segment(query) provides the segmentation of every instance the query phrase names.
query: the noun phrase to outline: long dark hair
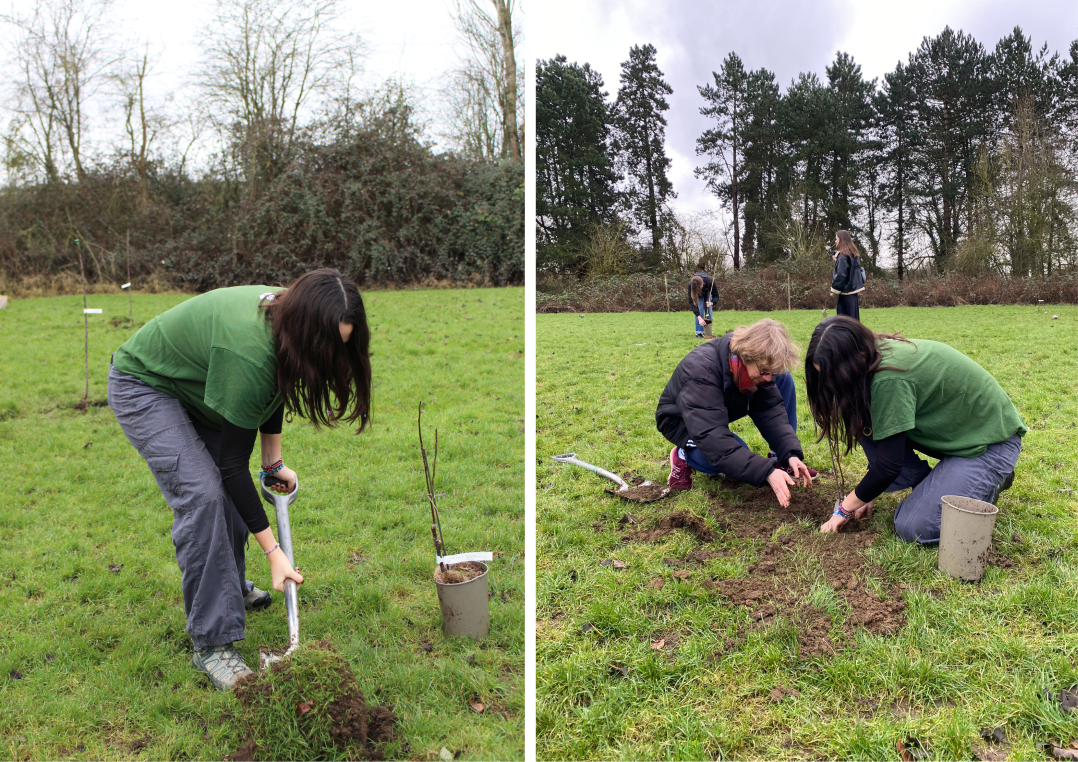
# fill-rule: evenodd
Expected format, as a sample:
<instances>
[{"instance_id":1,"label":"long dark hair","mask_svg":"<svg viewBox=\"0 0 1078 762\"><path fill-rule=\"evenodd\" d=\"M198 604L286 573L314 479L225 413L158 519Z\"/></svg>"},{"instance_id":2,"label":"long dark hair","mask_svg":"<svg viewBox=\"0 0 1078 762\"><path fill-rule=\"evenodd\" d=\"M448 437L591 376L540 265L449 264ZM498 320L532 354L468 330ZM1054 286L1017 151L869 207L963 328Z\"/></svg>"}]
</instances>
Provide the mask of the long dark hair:
<instances>
[{"instance_id":1,"label":"long dark hair","mask_svg":"<svg viewBox=\"0 0 1078 762\"><path fill-rule=\"evenodd\" d=\"M289 411L301 415L317 425L334 426L340 419L358 425L357 435L369 424L371 385L371 369L369 357L370 336L362 297L353 282L336 269L325 268L307 272L274 298L263 302L266 319L271 322L277 355L278 388ZM342 342L339 325L343 322L351 324L353 329L348 342Z\"/></svg>"},{"instance_id":2,"label":"long dark hair","mask_svg":"<svg viewBox=\"0 0 1078 762\"><path fill-rule=\"evenodd\" d=\"M871 436L871 375L881 369L904 370L890 366L884 366L877 342L882 339L908 340L896 334L876 334L858 321L846 316L836 316L820 322L814 330L806 352L805 365L806 391L811 413L820 430L819 441L825 438L845 444L848 454L860 435Z\"/></svg>"},{"instance_id":3,"label":"long dark hair","mask_svg":"<svg viewBox=\"0 0 1078 762\"><path fill-rule=\"evenodd\" d=\"M844 254L854 257L859 258L860 253L856 245L853 241L851 233L845 230L840 230L836 232L837 244L837 251Z\"/></svg>"},{"instance_id":4,"label":"long dark hair","mask_svg":"<svg viewBox=\"0 0 1078 762\"><path fill-rule=\"evenodd\" d=\"M693 275L690 280L690 285L691 301L694 305L698 301L704 288L704 279L699 275Z\"/></svg>"}]
</instances>

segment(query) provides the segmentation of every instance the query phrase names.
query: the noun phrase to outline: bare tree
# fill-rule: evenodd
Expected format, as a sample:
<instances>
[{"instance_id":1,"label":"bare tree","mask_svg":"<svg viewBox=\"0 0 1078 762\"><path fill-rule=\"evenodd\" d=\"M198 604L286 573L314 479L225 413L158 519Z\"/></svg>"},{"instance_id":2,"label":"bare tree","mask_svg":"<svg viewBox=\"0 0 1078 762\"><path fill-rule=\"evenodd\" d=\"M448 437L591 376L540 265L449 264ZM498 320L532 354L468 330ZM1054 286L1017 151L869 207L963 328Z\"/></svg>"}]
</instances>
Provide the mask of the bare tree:
<instances>
[{"instance_id":1,"label":"bare tree","mask_svg":"<svg viewBox=\"0 0 1078 762\"><path fill-rule=\"evenodd\" d=\"M163 114L147 104L146 81L155 62L151 60L148 44L141 55L129 60L115 76L122 100L124 117L124 128L127 139L127 151L139 180L140 196L143 203L148 203L148 177L151 146L161 131L167 128L167 122Z\"/></svg>"},{"instance_id":2,"label":"bare tree","mask_svg":"<svg viewBox=\"0 0 1078 762\"><path fill-rule=\"evenodd\" d=\"M457 0L453 17L460 37L466 49L462 62L452 73L452 85L447 96L447 116L451 132L449 136L463 154L487 160L522 161L523 101L518 96L518 83L523 81L523 71L516 61L516 49L521 43L521 24L514 24L513 16L520 9L515 0L491 0L493 15L477 0Z\"/></svg>"},{"instance_id":3,"label":"bare tree","mask_svg":"<svg viewBox=\"0 0 1078 762\"><path fill-rule=\"evenodd\" d=\"M59 181L64 163L69 160L79 181L85 178L83 160L88 129L88 106L107 79L111 68L118 58L111 45L109 29L112 0L42 0L29 15L8 15L0 17L13 33L9 36L10 55L15 71L12 81L13 127L8 136L10 154L12 149L32 158L49 183Z\"/></svg>"},{"instance_id":4,"label":"bare tree","mask_svg":"<svg viewBox=\"0 0 1078 762\"><path fill-rule=\"evenodd\" d=\"M301 118L315 97L331 91L342 78L350 81L359 49L359 39L336 31L339 0L218 0L213 20L204 30L205 59L200 78L201 88L227 120L217 125L240 145L245 177L254 189L278 173L291 152Z\"/></svg>"}]
</instances>

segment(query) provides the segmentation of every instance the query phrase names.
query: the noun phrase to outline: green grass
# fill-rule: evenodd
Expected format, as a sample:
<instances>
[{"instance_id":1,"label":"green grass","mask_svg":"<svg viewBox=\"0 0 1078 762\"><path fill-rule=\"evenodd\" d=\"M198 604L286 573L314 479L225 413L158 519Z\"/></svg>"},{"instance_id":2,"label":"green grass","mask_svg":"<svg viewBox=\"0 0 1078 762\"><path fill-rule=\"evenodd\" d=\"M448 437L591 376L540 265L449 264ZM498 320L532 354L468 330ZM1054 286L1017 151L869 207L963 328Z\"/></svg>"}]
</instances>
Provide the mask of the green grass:
<instances>
[{"instance_id":1,"label":"green grass","mask_svg":"<svg viewBox=\"0 0 1078 762\"><path fill-rule=\"evenodd\" d=\"M896 539L891 520L895 497L882 497L874 520L883 534L866 553L895 583L906 583L907 622L895 637L858 636L856 647L834 658L798 659L795 638L781 625L749 634L745 643L730 653L715 655L749 615L695 584L672 584L663 557L681 557L699 544L683 531L652 545L620 543L617 521L630 509L643 524L676 508L706 516L708 482L664 502L632 507L602 493L606 482L581 469L553 464L548 456L574 450L581 459L620 473L632 470L654 481L666 479L669 445L655 429L654 406L675 365L697 342L688 331L688 313L537 315L537 743L539 759L894 759L897 741L919 737L932 759L968 759L982 729L1003 727L1012 759L1044 759L1043 742L1078 738L1078 712L1067 716L1045 693L1078 684L1078 517L1073 492L1078 486L1078 313L1072 305L1050 308L1060 319L1026 307L897 308L862 311L869 328L947 342L977 360L999 380L1029 425L1014 487L1001 498L994 547L1015 560L1015 569L989 568L980 585L958 583L936 570L936 549L912 546ZM814 311L715 314L716 334L767 316L781 320L803 350L820 315ZM826 444L814 444L801 370L795 368L800 433L809 465L830 468ZM704 575L741 577L754 552L750 542L730 556L707 562ZM733 426L759 453L767 448L747 418ZM649 642L670 631L681 637L675 653L651 650ZM836 605L828 587L816 586L809 599L824 607ZM773 704L768 694L780 683L801 695ZM858 449L845 462L856 479L867 467ZM610 557L629 564L623 571L598 565ZM647 586L654 576L669 580L660 591Z\"/></svg>"},{"instance_id":2,"label":"green grass","mask_svg":"<svg viewBox=\"0 0 1078 762\"><path fill-rule=\"evenodd\" d=\"M443 746L465 759L522 759L524 696L523 288L450 291L372 292L365 296L373 337L373 427L357 437L348 428L318 431L299 418L284 427L284 460L299 473L303 491L291 511L295 556L306 580L300 591L301 643L328 637L353 668L370 704L392 703L400 719L401 742L389 751L399 758L435 759ZM217 693L193 667L171 534L172 515L141 458L126 440L107 406L72 409L83 394L83 334L81 297L13 301L0 317L0 459L5 473L0 491L0 756L13 759L222 759L245 739L244 729L215 720L236 708L234 696ZM492 550L491 635L482 642L443 637L435 588L428 511L415 429L416 405L423 399L426 435L439 430L438 488L448 552ZM110 324L129 310L126 295L90 297L105 313L90 318L91 400L104 403L109 356L139 325L187 297L136 295L133 324ZM288 638L282 598L278 593L269 610L247 617L247 639L239 646L249 665L257 665L258 645L283 647ZM269 570L253 542L248 553L248 576L265 589ZM468 707L475 694L490 708L480 716Z\"/></svg>"}]
</instances>

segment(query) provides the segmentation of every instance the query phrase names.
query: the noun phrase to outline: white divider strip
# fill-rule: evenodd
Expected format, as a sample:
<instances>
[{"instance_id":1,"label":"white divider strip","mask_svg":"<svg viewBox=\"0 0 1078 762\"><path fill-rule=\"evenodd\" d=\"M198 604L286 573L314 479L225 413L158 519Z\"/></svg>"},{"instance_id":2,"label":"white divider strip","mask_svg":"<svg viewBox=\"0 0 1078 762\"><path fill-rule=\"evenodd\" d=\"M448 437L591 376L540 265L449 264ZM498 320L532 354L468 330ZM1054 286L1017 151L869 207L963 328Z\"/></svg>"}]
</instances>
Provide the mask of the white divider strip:
<instances>
[{"instance_id":1,"label":"white divider strip","mask_svg":"<svg viewBox=\"0 0 1078 762\"><path fill-rule=\"evenodd\" d=\"M456 554L444 557L436 556L437 563L453 564L470 561L484 562L493 560L493 553L489 552L472 552Z\"/></svg>"},{"instance_id":2,"label":"white divider strip","mask_svg":"<svg viewBox=\"0 0 1078 762\"><path fill-rule=\"evenodd\" d=\"M84 314L101 314L103 309L98 308L88 308L84 310Z\"/></svg>"}]
</instances>

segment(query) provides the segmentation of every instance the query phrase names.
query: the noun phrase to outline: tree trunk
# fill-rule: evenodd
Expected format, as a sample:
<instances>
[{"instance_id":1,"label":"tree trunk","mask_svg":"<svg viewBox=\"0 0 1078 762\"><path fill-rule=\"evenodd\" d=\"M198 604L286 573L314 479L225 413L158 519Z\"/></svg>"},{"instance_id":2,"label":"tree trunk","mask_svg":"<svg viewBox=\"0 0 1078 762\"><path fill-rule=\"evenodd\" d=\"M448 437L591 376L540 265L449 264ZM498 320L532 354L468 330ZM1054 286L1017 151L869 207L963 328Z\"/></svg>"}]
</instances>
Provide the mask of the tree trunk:
<instances>
[{"instance_id":1,"label":"tree trunk","mask_svg":"<svg viewBox=\"0 0 1078 762\"><path fill-rule=\"evenodd\" d=\"M506 0L492 0L497 12L499 33L502 42L506 81L504 97L503 126L504 143L508 159L513 162L520 163L522 158L517 129L517 89L516 68L510 3Z\"/></svg>"}]
</instances>

